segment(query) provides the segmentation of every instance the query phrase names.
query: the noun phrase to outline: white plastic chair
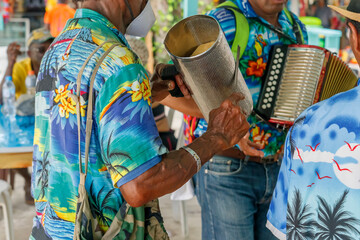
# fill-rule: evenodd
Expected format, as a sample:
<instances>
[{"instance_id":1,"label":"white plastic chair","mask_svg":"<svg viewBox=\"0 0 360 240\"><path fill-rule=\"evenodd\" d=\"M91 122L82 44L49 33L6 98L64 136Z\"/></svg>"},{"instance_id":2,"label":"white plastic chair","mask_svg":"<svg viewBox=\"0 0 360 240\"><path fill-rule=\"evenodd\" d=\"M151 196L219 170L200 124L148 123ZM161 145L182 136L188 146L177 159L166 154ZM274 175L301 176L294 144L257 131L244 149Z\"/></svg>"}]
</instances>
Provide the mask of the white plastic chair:
<instances>
[{"instance_id":1,"label":"white plastic chair","mask_svg":"<svg viewBox=\"0 0 360 240\"><path fill-rule=\"evenodd\" d=\"M13 220L12 203L11 204L10 191L10 185L6 182L2 180L0 180L0 207L2 207L4 215L5 229L6 240L14 240Z\"/></svg>"}]
</instances>

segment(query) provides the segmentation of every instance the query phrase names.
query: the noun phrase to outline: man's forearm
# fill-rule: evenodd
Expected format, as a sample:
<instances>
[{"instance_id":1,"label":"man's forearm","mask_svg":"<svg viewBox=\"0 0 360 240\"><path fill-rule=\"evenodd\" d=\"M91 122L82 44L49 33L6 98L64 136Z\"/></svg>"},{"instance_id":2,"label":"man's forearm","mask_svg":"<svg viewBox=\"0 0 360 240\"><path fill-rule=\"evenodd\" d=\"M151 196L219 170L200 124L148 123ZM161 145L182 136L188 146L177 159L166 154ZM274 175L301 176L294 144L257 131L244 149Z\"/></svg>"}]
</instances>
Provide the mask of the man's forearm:
<instances>
[{"instance_id":1,"label":"man's forearm","mask_svg":"<svg viewBox=\"0 0 360 240\"><path fill-rule=\"evenodd\" d=\"M170 95L164 99L161 103L162 104L178 111L187 115L193 116L195 117L204 118L199 108L195 102L193 98L189 99L183 98L175 98Z\"/></svg>"},{"instance_id":2,"label":"man's forearm","mask_svg":"<svg viewBox=\"0 0 360 240\"><path fill-rule=\"evenodd\" d=\"M181 149L176 151L173 151L163 156L163 158L161 162L137 178L130 182L123 185L120 189L124 197L128 202L131 205L135 207L141 206L147 202L164 195L172 192L184 185L197 171L197 164L193 156L185 150ZM208 132L201 137L195 140L192 144L187 145L196 152L202 161L202 165L208 161L215 153L220 151L224 148L223 143L220 139Z\"/></svg>"}]
</instances>

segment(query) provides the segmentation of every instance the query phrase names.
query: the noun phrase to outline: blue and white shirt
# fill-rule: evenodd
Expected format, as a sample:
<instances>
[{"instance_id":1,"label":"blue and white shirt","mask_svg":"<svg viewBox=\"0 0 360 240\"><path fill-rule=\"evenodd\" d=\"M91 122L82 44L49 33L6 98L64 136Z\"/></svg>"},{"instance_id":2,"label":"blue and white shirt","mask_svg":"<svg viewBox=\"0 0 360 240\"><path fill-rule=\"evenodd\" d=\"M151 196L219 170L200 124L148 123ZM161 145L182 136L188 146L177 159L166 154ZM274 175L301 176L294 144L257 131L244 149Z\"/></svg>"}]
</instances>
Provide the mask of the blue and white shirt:
<instances>
[{"instance_id":1,"label":"blue and white shirt","mask_svg":"<svg viewBox=\"0 0 360 240\"><path fill-rule=\"evenodd\" d=\"M290 131L286 140L284 156L277 183L268 214L268 228L280 239L360 239L360 210L359 206L360 200L360 86L349 91L336 95L309 108L301 114Z\"/></svg>"}]
</instances>

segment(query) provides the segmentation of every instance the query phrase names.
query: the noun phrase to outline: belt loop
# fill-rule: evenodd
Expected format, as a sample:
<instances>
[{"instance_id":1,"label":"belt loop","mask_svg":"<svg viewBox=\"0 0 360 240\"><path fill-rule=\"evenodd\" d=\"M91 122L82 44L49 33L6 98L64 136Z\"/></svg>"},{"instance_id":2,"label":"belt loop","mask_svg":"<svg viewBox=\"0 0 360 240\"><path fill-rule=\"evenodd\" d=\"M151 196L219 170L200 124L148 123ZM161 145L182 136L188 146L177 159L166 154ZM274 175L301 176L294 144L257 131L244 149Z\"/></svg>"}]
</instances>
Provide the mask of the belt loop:
<instances>
[{"instance_id":1,"label":"belt loop","mask_svg":"<svg viewBox=\"0 0 360 240\"><path fill-rule=\"evenodd\" d=\"M244 162L247 163L249 161L250 157L251 156L246 155L244 159Z\"/></svg>"}]
</instances>

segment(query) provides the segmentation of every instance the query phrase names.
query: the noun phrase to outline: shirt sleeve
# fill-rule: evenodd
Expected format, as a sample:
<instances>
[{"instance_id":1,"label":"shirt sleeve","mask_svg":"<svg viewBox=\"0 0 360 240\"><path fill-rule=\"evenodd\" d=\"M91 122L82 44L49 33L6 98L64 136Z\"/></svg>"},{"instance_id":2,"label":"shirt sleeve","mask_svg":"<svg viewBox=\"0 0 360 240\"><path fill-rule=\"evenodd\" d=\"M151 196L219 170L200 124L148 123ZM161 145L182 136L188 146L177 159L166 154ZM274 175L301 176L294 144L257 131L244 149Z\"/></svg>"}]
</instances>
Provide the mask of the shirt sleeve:
<instances>
[{"instance_id":1,"label":"shirt sleeve","mask_svg":"<svg viewBox=\"0 0 360 240\"><path fill-rule=\"evenodd\" d=\"M290 144L289 135L288 136L285 143L284 154L276 186L272 197L272 201L267 215L268 221L266 225L269 230L279 239L286 239L286 217L287 213L288 191L290 183L291 159L292 159L291 152L291 148Z\"/></svg>"},{"instance_id":2,"label":"shirt sleeve","mask_svg":"<svg viewBox=\"0 0 360 240\"><path fill-rule=\"evenodd\" d=\"M18 98L21 94L25 94L26 93L26 89L25 80L27 76L27 72L23 62L19 62L14 65L12 76L14 85L15 85L16 98Z\"/></svg>"},{"instance_id":3,"label":"shirt sleeve","mask_svg":"<svg viewBox=\"0 0 360 240\"><path fill-rule=\"evenodd\" d=\"M168 151L163 144L159 136L153 116L151 106L151 94L148 77L145 69L139 64L131 64L121 68L121 70L106 80L98 95L96 102L96 118L98 125L98 132L103 160L110 174L115 187L119 187L128 182L134 179L157 164L162 160L161 156Z\"/></svg>"},{"instance_id":4,"label":"shirt sleeve","mask_svg":"<svg viewBox=\"0 0 360 240\"><path fill-rule=\"evenodd\" d=\"M216 19L220 25L225 35L226 39L230 46L232 46L232 44L235 38L236 28L236 23L235 16L230 10L223 8L216 8L216 9L209 11L206 15L210 16Z\"/></svg>"}]
</instances>

